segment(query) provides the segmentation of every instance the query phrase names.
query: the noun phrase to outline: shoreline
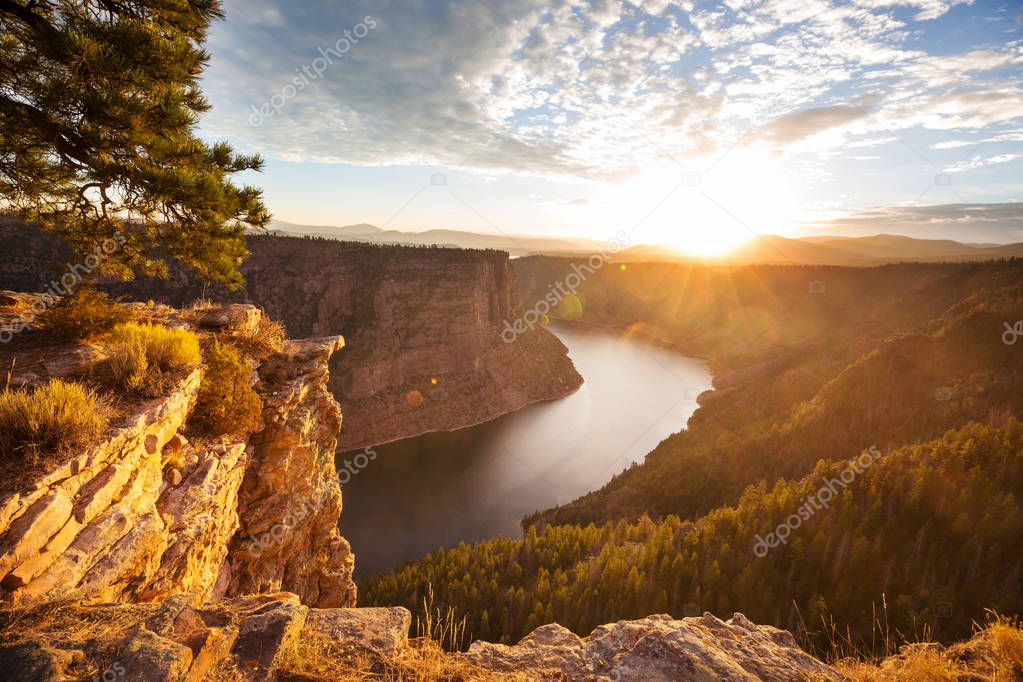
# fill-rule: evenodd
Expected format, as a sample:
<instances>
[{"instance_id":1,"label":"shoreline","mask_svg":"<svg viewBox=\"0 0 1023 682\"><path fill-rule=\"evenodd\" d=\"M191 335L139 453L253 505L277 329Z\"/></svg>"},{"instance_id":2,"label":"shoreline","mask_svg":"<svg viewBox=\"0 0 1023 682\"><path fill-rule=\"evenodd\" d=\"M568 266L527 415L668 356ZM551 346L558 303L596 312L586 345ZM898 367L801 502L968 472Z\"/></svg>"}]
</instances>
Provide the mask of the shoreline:
<instances>
[{"instance_id":1,"label":"shoreline","mask_svg":"<svg viewBox=\"0 0 1023 682\"><path fill-rule=\"evenodd\" d=\"M699 359L710 364L712 358L708 355L683 348L681 343L660 337L647 331L639 329L632 332L632 333L655 345L677 352L687 357ZM573 327L577 326L587 328L609 331L626 332L630 330L631 325L614 324L555 317L550 317L550 324L558 324Z\"/></svg>"}]
</instances>

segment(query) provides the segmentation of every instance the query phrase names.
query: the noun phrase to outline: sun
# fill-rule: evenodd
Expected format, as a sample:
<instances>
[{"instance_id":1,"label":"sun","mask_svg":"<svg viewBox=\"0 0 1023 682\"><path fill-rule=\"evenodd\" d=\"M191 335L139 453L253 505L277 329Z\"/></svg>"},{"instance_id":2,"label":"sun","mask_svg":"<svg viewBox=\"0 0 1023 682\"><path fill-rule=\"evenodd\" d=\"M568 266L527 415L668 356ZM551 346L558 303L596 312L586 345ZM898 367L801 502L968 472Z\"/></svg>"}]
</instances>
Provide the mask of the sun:
<instances>
[{"instance_id":1,"label":"sun","mask_svg":"<svg viewBox=\"0 0 1023 682\"><path fill-rule=\"evenodd\" d=\"M796 218L798 208L790 186L790 179L774 158L754 150L735 150L704 171L682 171L676 163L664 164L630 181L617 199L620 204L613 213L617 216L641 216L632 229L634 243L659 244L685 254L706 258L724 255L763 235L781 232ZM644 206L649 207L645 214L641 211Z\"/></svg>"}]
</instances>

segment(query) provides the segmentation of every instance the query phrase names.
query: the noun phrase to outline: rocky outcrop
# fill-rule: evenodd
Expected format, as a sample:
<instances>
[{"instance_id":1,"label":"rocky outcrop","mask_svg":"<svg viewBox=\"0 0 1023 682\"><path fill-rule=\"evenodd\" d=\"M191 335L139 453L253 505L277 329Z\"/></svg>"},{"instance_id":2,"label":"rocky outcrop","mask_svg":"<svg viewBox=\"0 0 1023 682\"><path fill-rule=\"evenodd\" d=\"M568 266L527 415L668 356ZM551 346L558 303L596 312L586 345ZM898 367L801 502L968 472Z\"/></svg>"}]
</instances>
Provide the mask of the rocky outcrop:
<instances>
[{"instance_id":1,"label":"rocky outcrop","mask_svg":"<svg viewBox=\"0 0 1023 682\"><path fill-rule=\"evenodd\" d=\"M232 543L228 593L241 594L285 589L301 595L303 602L324 607L354 605L356 596L352 575L355 561L349 544L336 529L343 504L333 459L342 411L327 389L329 359L344 343L340 336L306 341L288 341L282 351L259 366L264 404L264 429L251 438L253 453L239 493L240 528Z\"/></svg>"},{"instance_id":2,"label":"rocky outcrop","mask_svg":"<svg viewBox=\"0 0 1023 682\"><path fill-rule=\"evenodd\" d=\"M236 293L210 288L180 269L172 271L167 280L142 278L128 284L108 283L108 290L139 300L153 299L181 307L203 296L216 300L254 303L285 324L292 338L343 335L348 347L332 359L330 386L335 398L345 406L345 426L338 440L342 451L434 431L450 430L490 420L534 402L564 397L583 383L558 339L539 326L506 343L501 337L505 322L514 323L521 314L508 255L503 252L373 245L317 239L257 236L249 238L250 258L244 263L245 289ZM70 258L50 236L22 224L0 219L0 240L24 245L13 258L0 263L0 288L39 291L64 271Z\"/></svg>"},{"instance_id":3,"label":"rocky outcrop","mask_svg":"<svg viewBox=\"0 0 1023 682\"><path fill-rule=\"evenodd\" d=\"M738 612L726 623L708 613L701 618L694 617L677 620L667 615L654 615L640 620L619 622L598 627L587 637L581 638L557 624L540 627L512 646L474 642L465 656L474 665L500 673L532 673L536 679L545 679L552 667L574 681L611 682L642 680L649 682L674 682L680 680L695 682L737 682L815 680L843 680L847 678L802 650L789 632L768 626L756 626Z\"/></svg>"},{"instance_id":4,"label":"rocky outcrop","mask_svg":"<svg viewBox=\"0 0 1023 682\"><path fill-rule=\"evenodd\" d=\"M402 608L309 609L290 593L273 593L199 604L192 595L175 595L156 605L138 605L114 610L107 606L80 607L48 617L32 613L22 617L20 633L0 633L0 674L4 679L61 680L75 669L112 670L131 681L299 679L303 680L378 679L562 680L568 682L777 682L850 679L799 649L789 632L753 624L737 613L726 624L710 615L675 620L665 615L601 626L584 639L557 625L542 626L514 646L475 642L466 654L444 653L426 640L409 640L410 613ZM95 625L93 631L80 625L87 621Z\"/></svg>"},{"instance_id":5,"label":"rocky outcrop","mask_svg":"<svg viewBox=\"0 0 1023 682\"><path fill-rule=\"evenodd\" d=\"M305 604L327 607L355 605L352 550L336 529L342 502L333 461L341 410L327 389L329 357L344 344L340 337L285 342L283 349L260 361L253 357L255 388L264 400L263 427L255 433L191 441L185 434L205 368L195 368L164 396L130 407L98 444L26 483L0 493L0 599L17 603L68 599L127 603L153 600L186 590L202 600L244 593L287 590L298 594ZM89 377L104 354L100 351L81 355L77 363L64 362L57 374L47 369L47 358L64 357L62 347L46 347L44 354L30 343L24 355L16 356L14 384L30 385L55 375ZM142 317L203 332L209 312L181 312L161 306L135 306ZM217 312L230 318L216 328L223 333L259 322L260 312L250 305Z\"/></svg>"},{"instance_id":6,"label":"rocky outcrop","mask_svg":"<svg viewBox=\"0 0 1023 682\"><path fill-rule=\"evenodd\" d=\"M55 682L82 677L81 672L101 678L140 682L184 682L276 679L279 670L288 668L300 639L326 642L337 649L356 655L394 658L406 648L410 614L404 609L366 608L313 609L303 604L295 594L286 592L245 596L204 603L193 594L176 594L159 603L114 607L107 605L75 607L52 616L34 612L22 617L20 632L0 631L0 678L10 682Z\"/></svg>"}]
</instances>

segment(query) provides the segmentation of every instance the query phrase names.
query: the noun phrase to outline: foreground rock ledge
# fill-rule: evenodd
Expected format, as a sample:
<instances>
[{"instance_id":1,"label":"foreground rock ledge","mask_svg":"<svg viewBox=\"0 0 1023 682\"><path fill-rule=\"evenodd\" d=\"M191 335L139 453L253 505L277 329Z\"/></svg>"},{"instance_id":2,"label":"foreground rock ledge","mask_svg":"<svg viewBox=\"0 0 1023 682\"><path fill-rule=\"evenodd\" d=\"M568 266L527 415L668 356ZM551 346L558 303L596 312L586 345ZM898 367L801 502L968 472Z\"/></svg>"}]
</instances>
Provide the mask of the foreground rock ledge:
<instances>
[{"instance_id":1,"label":"foreground rock ledge","mask_svg":"<svg viewBox=\"0 0 1023 682\"><path fill-rule=\"evenodd\" d=\"M234 680L438 679L439 670L458 670L456 679L620 682L846 680L844 676L801 650L787 631L755 625L737 613L726 623L710 615L679 620L662 615L604 625L583 639L556 624L540 627L514 646L475 642L465 654L436 653L429 666L414 667L421 640L408 641L410 614L405 608L308 608L292 593L274 593L226 599L197 606L194 594L178 594L154 604L80 606L54 612L41 609L20 616L17 631L0 632L0 679L44 681L87 678L110 670L118 680L152 682ZM362 661L352 665L350 676L337 672L347 670L339 659ZM313 642L327 643L326 649L309 645Z\"/></svg>"},{"instance_id":2,"label":"foreground rock ledge","mask_svg":"<svg viewBox=\"0 0 1023 682\"><path fill-rule=\"evenodd\" d=\"M479 667L499 673L520 673L546 680L552 667L569 679L606 682L643 681L649 682L708 681L843 680L847 678L801 649L789 632L772 627L755 625L738 612L727 623L706 612L702 618L693 617L677 620L668 615L653 615L640 620L619 622L600 626L583 639L558 624L541 626L514 646L477 642L473 643L465 657Z\"/></svg>"}]
</instances>

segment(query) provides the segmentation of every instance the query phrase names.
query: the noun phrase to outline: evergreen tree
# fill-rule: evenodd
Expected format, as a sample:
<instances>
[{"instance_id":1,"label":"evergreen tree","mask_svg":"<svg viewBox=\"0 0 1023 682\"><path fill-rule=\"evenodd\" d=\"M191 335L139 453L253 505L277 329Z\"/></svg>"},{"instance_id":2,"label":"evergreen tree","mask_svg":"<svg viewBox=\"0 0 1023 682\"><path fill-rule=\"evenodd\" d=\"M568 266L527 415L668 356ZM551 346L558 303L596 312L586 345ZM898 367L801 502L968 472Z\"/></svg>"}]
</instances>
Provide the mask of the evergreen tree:
<instances>
[{"instance_id":1,"label":"evergreen tree","mask_svg":"<svg viewBox=\"0 0 1023 682\"><path fill-rule=\"evenodd\" d=\"M0 0L0 207L39 224L63 237L82 259L102 247L104 257L96 270L128 279L135 273L165 274L168 257L176 259L197 270L204 279L238 287L242 282L238 267L247 254L243 239L246 226L264 227L270 219L258 188L233 184L231 175L263 167L260 157L235 154L226 143L207 145L194 134L198 117L211 107L199 88L199 78L210 57L203 47L210 22L223 16L218 0Z\"/></svg>"}]
</instances>

